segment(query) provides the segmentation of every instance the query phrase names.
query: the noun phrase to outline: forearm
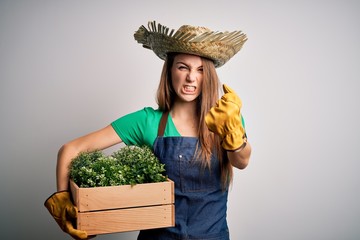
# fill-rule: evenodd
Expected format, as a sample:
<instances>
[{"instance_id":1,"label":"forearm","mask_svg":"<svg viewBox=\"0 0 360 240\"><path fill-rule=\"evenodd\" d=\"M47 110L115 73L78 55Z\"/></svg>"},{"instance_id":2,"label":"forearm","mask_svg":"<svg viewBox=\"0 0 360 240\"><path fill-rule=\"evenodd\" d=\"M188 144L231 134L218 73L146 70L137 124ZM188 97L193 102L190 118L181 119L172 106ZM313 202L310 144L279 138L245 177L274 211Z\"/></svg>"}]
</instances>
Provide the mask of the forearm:
<instances>
[{"instance_id":1,"label":"forearm","mask_svg":"<svg viewBox=\"0 0 360 240\"><path fill-rule=\"evenodd\" d=\"M79 151L76 150L73 146L69 145L65 145L60 148L60 149L58 153L56 171L57 191L59 191L68 190L69 176L69 166L71 162L72 159L77 155Z\"/></svg>"},{"instance_id":2,"label":"forearm","mask_svg":"<svg viewBox=\"0 0 360 240\"><path fill-rule=\"evenodd\" d=\"M122 142L122 141L119 137L114 130L110 124L109 126L74 140L66 144L61 147L58 153L56 173L57 179L57 191L68 190L69 176L69 166L73 158L75 158L80 152L87 151L102 150L109 147Z\"/></svg>"},{"instance_id":3,"label":"forearm","mask_svg":"<svg viewBox=\"0 0 360 240\"><path fill-rule=\"evenodd\" d=\"M240 149L237 151L227 151L227 155L230 162L233 166L239 169L245 169L247 166L249 162L251 154L251 146L249 142L247 142L244 148Z\"/></svg>"}]
</instances>

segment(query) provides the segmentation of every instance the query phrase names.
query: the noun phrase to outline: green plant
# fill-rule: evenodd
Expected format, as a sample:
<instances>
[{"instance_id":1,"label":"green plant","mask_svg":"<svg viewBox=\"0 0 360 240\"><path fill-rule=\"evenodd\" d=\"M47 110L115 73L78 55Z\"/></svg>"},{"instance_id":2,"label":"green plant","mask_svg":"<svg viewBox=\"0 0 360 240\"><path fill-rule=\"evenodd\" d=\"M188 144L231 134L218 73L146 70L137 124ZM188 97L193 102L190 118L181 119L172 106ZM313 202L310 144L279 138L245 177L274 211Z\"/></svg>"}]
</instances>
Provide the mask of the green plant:
<instances>
[{"instance_id":1,"label":"green plant","mask_svg":"<svg viewBox=\"0 0 360 240\"><path fill-rule=\"evenodd\" d=\"M141 147L131 146L124 146L109 156L100 151L83 152L73 159L70 165L70 178L80 187L118 186L119 185L132 185L144 183L164 182L168 178L164 175L165 171L164 164L161 164L150 148L146 146Z\"/></svg>"}]
</instances>

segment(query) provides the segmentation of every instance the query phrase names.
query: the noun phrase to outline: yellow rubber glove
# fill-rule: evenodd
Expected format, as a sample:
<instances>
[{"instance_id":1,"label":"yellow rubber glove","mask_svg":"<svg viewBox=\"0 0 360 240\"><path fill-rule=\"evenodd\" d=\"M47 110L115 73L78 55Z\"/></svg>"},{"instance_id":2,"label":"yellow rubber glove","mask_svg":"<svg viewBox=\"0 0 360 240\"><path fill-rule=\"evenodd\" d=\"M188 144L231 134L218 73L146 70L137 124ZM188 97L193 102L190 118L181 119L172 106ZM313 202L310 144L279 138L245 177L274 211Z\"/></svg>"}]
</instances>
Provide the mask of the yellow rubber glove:
<instances>
[{"instance_id":1,"label":"yellow rubber glove","mask_svg":"<svg viewBox=\"0 0 360 240\"><path fill-rule=\"evenodd\" d=\"M73 227L72 221L76 219L78 210L73 204L70 198L70 193L67 191L61 191L53 194L46 200L44 204L45 206L63 231L67 233L76 239L88 239L88 234L84 231L78 230Z\"/></svg>"},{"instance_id":2,"label":"yellow rubber glove","mask_svg":"<svg viewBox=\"0 0 360 240\"><path fill-rule=\"evenodd\" d=\"M239 149L244 143L245 135L245 131L242 125L241 116L240 109L241 111L242 103L240 99L232 89L224 84L223 86L224 94L217 102L215 107L212 107L205 117L205 121L209 130L217 134L221 137L222 141L222 147L226 150L233 151Z\"/></svg>"}]
</instances>

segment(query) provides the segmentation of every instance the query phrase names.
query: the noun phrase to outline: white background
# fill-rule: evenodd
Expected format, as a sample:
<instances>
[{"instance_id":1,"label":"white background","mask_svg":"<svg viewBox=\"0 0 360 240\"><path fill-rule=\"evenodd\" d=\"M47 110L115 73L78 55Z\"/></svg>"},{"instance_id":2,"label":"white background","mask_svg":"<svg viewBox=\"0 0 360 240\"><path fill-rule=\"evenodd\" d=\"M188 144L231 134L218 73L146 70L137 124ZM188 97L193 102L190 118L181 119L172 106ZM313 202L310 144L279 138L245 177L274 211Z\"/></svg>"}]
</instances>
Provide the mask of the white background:
<instances>
[{"instance_id":1,"label":"white background","mask_svg":"<svg viewBox=\"0 0 360 240\"><path fill-rule=\"evenodd\" d=\"M221 81L232 87L242 99L248 135L253 147L253 153L249 167L243 171L235 170L235 180L229 196L228 219L232 240L257 240L267 239L286 240L299 240L360 239L360 204L359 145L360 141L359 114L360 3L354 0L244 1L194 1L190 0L174 1L153 0L149 1L82 1L0 0L0 135L1 239L71 239L60 230L43 205L46 198L55 191L55 169L57 152L62 144L74 138L103 127L124 114L149 106L155 107L155 93L163 62L150 51L142 48L132 37L140 25L146 25L149 20L155 20L164 25L176 29L184 24L206 26L214 30L244 30L249 39L240 52L218 71ZM136 239L137 232L97 236L97 239Z\"/></svg>"}]
</instances>

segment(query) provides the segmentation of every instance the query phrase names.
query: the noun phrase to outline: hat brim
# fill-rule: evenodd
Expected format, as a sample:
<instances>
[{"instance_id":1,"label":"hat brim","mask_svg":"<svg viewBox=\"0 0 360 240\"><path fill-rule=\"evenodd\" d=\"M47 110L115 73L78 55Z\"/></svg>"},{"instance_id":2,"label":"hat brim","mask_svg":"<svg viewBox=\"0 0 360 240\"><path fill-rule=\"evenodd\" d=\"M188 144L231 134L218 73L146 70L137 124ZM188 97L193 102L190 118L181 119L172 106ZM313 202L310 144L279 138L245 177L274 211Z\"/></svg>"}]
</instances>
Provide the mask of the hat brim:
<instances>
[{"instance_id":1,"label":"hat brim","mask_svg":"<svg viewBox=\"0 0 360 240\"><path fill-rule=\"evenodd\" d=\"M226 32L215 32L205 28L186 25L182 26L174 35L174 30L168 31L170 29L160 24L156 25L156 22L149 22L149 30L142 26L134 33L134 38L146 48L153 50L158 57L164 60L166 59L168 53L175 52L191 54L196 55L210 59L214 62L215 67L219 67L223 65L238 52L240 51L247 38L245 34L240 31ZM196 32L192 32L195 28Z\"/></svg>"}]
</instances>

